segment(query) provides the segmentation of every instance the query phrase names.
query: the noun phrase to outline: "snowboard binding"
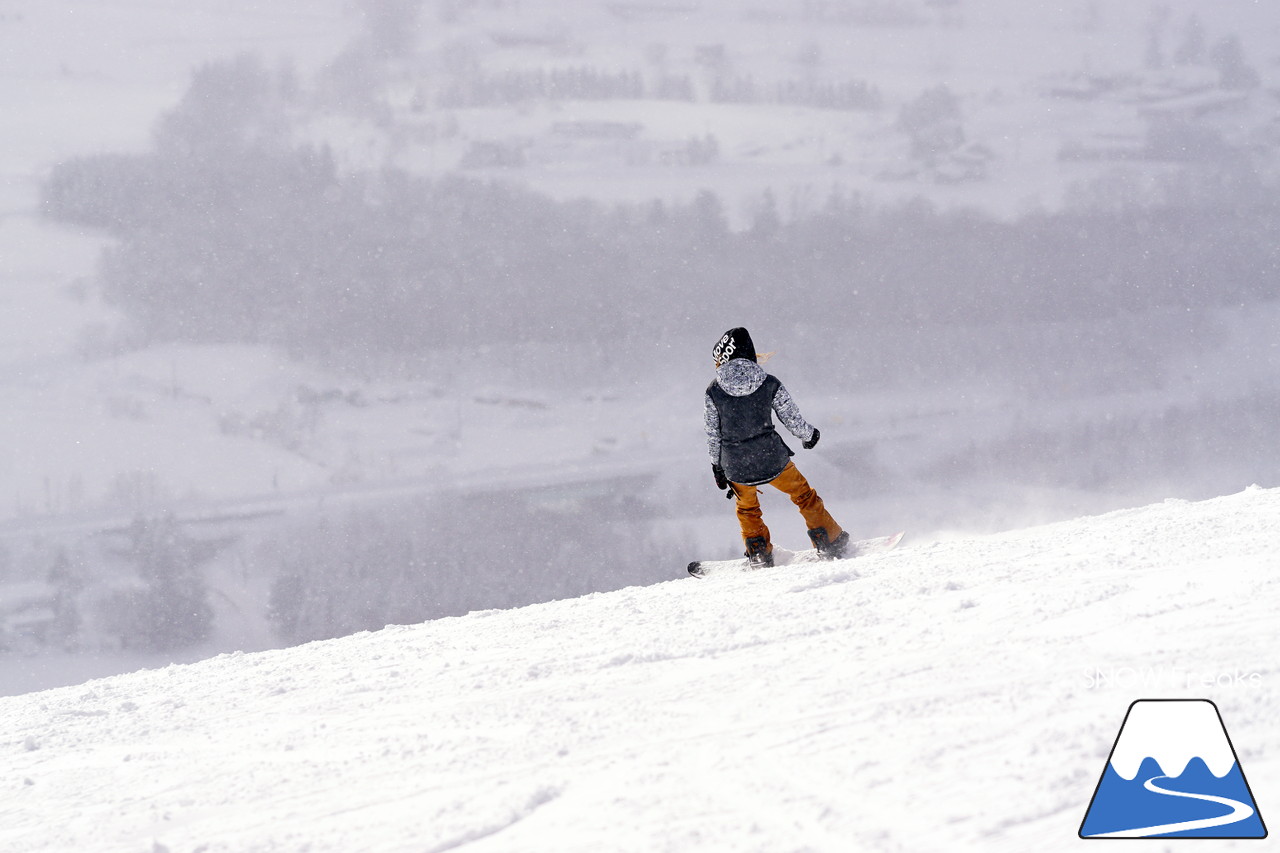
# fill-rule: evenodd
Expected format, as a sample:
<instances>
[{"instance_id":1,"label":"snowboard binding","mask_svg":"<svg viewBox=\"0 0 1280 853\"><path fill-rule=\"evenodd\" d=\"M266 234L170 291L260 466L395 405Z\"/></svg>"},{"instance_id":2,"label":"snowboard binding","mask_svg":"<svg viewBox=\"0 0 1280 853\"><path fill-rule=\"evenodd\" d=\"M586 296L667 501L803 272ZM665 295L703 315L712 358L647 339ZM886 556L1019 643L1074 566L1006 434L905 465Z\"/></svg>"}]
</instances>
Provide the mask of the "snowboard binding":
<instances>
[{"instance_id":1,"label":"snowboard binding","mask_svg":"<svg viewBox=\"0 0 1280 853\"><path fill-rule=\"evenodd\" d=\"M836 560L844 557L849 546L850 538L847 531L843 531L833 540L829 539L829 535L826 529L821 527L807 530L808 535L820 558L826 560Z\"/></svg>"},{"instance_id":2,"label":"snowboard binding","mask_svg":"<svg viewBox=\"0 0 1280 853\"><path fill-rule=\"evenodd\" d=\"M772 550L768 541L763 537L751 537L746 540L746 550L745 555L748 560L748 569L754 569L768 568L774 565Z\"/></svg>"}]
</instances>

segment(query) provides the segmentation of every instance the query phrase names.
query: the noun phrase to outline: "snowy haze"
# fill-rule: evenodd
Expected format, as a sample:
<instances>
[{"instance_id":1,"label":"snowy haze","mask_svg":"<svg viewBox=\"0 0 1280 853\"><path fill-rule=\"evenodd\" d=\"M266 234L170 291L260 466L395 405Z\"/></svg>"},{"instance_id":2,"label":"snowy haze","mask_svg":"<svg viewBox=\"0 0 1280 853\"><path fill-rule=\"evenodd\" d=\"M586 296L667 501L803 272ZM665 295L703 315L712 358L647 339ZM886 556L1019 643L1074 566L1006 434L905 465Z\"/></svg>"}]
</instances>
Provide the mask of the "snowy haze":
<instances>
[{"instance_id":1,"label":"snowy haze","mask_svg":"<svg viewBox=\"0 0 1280 853\"><path fill-rule=\"evenodd\" d=\"M1077 849L1079 826L1133 697L1212 698L1219 707L1263 818L1280 799L1274 555L1280 546L1280 491L1255 489L1200 503L1176 501L1000 535L904 545L888 555L700 580L688 578L511 610L482 612L260 654L238 654L1 700L0 849L7 851L273 850L484 851L1052 851Z\"/></svg>"},{"instance_id":2,"label":"snowy haze","mask_svg":"<svg viewBox=\"0 0 1280 853\"><path fill-rule=\"evenodd\" d=\"M730 557L741 548L730 506L713 488L699 419L711 345L725 328L746 325L823 440L796 459L843 525L862 538L906 528L915 547L1168 499L1207 499L1280 479L1275 222L1280 37L1270 8L1254 2L1129 4L1034 2L627 3L403 2L0 3L0 622L0 696L151 666L282 647L363 631L669 581L692 559ZM786 500L766 500L765 513L781 546L803 546L804 527ZM924 587L940 564L915 551Z\"/></svg>"}]
</instances>

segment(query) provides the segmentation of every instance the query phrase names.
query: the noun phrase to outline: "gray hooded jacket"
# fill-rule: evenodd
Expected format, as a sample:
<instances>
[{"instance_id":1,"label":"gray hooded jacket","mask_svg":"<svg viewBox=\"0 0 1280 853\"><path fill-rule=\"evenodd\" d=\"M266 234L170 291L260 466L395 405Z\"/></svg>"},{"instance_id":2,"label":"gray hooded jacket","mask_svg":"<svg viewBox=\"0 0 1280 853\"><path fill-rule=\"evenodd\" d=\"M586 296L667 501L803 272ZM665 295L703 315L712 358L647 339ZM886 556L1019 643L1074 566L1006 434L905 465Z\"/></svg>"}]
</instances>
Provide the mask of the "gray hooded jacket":
<instances>
[{"instance_id":1,"label":"gray hooded jacket","mask_svg":"<svg viewBox=\"0 0 1280 853\"><path fill-rule=\"evenodd\" d=\"M714 463L720 465L731 482L747 485L759 485L775 479L786 466L792 453L777 433L771 417L774 413L793 435L802 441L811 440L814 428L805 421L793 399L778 379L768 373L753 360L738 357L723 364L717 371L717 378L708 386L705 396L704 423L708 441L708 449Z\"/></svg>"}]
</instances>

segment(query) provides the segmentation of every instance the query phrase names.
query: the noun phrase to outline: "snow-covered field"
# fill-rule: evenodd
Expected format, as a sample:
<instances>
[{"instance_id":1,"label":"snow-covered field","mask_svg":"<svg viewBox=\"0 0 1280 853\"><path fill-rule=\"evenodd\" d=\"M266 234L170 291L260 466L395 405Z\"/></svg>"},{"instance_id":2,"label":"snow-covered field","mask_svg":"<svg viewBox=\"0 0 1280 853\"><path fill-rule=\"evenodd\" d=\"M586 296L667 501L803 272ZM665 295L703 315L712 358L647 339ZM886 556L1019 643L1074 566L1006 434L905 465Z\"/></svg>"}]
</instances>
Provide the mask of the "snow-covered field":
<instances>
[{"instance_id":1,"label":"snow-covered field","mask_svg":"<svg viewBox=\"0 0 1280 853\"><path fill-rule=\"evenodd\" d=\"M1280 490L1254 489L1199 503L1175 501L979 538L908 542L887 556L703 580L685 579L508 611L489 611L260 654L237 654L0 700L0 851L36 851L494 851L705 850L1014 851L1075 849L1078 829L1129 703L1140 698L1208 698L1218 705L1264 821L1280 803L1280 752L1275 555L1280 546Z\"/></svg>"},{"instance_id":2,"label":"snow-covered field","mask_svg":"<svg viewBox=\"0 0 1280 853\"><path fill-rule=\"evenodd\" d=\"M0 112L6 121L0 168L0 605L45 579L49 565L22 562L28 552L166 508L197 516L263 506L307 507L399 491L411 493L658 471L673 525L689 525L702 553L672 555L673 575L692 556L725 556L735 543L733 519L708 480L698 419L707 341L664 341L644 355L644 377L601 375L581 352L546 353L497 384L477 353L450 353L404 381L341 374L256 346L122 345L119 315L101 300L92 277L104 236L46 222L38 214L39 183L56 162L91 153L147 150L155 119L184 95L193 65L250 51L313 75L349 47L362 27L354 4L212 0L79 4L0 0ZM584 3L549 14L535 3L426 4L432 14L474 6L457 27L433 20L423 33L435 57L472 54L491 71L514 67L668 63L670 71L705 75L696 57L723 44L733 74L755 68L780 79L804 73L801 57L819 58L821 75L868 80L886 94L886 108L874 114L806 107L640 101L537 103L417 117L418 124L453 123L458 135L386 149L372 126L317 122L311 129L365 168L391 163L437 173L452 169L471 144L518 137L555 154L519 169L475 170L567 197L583 193L607 199L686 197L707 186L733 200L776 186L784 213L812 209L835 184L888 200L921 193L941 205L974 205L1006 215L1054 204L1070 184L1113 166L1057 160L1062 145L1114 132L1133 141L1136 107L1115 93L1092 101L1046 97L1046 87L1091 74L1123 74L1138 68L1154 10L1089 3L1035 5L1016 0L971 4L961 19L940 20L947 5L903 1L870 7L915 9L920 18L910 26L815 28L796 19L796 4L701 4L691 28L680 5ZM866 329L834 345L777 328L778 370L826 437L805 468L840 514L866 536L909 525L921 544L949 529L991 531L1169 496L1222 494L1254 481L1274 485L1279 462L1231 452L1206 442L1199 467L1170 463L1163 478L1095 488L1010 481L1007 468L968 481L938 482L946 461L986 442L1016 444L1029 429L1049 433L1272 390L1278 374L1272 305L1228 309L1210 321L1213 333L1149 375L1115 377L1131 366L1098 348L1099 382L1086 370L1064 388L1035 376L1007 388L975 367L964 380L921 387L866 372L831 392L823 361L831 349L876 350L891 365L903 344L902 329ZM968 137L997 153L988 180L954 185L886 175L899 165L906 140L893 126L900 104L942 82L961 98ZM1239 121L1241 133L1275 125L1276 31L1265 6L1241 0L1203 10L1209 39L1236 32L1264 80ZM616 145L557 144L558 122L642 123L637 145L648 151L708 133L719 139L720 160L701 169L625 163ZM156 663L153 657L97 651L80 655L0 655L0 696ZM217 594L246 605L209 645L170 659L270 646L262 610L220 565L210 580ZM1167 55L1196 2L1173 0L1160 34ZM1080 329L1020 330L1022 342L1069 340ZM646 23L624 20L610 6L656 16ZM798 545L799 529L782 526L781 544ZM728 214L740 224L751 210L731 202Z\"/></svg>"}]
</instances>

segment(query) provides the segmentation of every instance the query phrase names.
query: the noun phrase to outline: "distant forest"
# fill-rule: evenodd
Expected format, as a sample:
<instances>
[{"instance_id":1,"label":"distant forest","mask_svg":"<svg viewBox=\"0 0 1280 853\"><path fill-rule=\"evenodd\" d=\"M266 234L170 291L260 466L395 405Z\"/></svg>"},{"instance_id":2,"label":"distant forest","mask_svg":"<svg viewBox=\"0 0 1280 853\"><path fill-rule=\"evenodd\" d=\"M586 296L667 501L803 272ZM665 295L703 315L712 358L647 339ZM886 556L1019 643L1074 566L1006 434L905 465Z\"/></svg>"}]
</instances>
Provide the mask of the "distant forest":
<instances>
[{"instance_id":1,"label":"distant forest","mask_svg":"<svg viewBox=\"0 0 1280 853\"><path fill-rule=\"evenodd\" d=\"M57 220L103 228L119 239L100 265L105 295L129 314L147 340L278 343L304 355L328 352L335 347L392 352L570 338L591 341L699 333L735 303L820 326L835 317L845 326L886 315L919 325L1104 318L1154 308L1209 308L1272 298L1280 257L1280 192L1243 163L1225 161L1137 194L1106 183L1080 191L1070 209L1002 222L974 212L941 212L923 200L880 208L856 196L835 194L804 215L782 215L777 199L763 196L749 229L730 230L721 199L706 191L688 204L609 205L593 201L560 201L506 184L453 177L435 180L400 172L342 175L327 150L290 143L287 118L299 98L296 82L246 57L200 69L184 99L157 127L149 154L88 156L54 167L43 188L45 211Z\"/></svg>"}]
</instances>

